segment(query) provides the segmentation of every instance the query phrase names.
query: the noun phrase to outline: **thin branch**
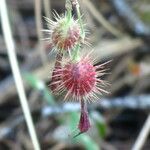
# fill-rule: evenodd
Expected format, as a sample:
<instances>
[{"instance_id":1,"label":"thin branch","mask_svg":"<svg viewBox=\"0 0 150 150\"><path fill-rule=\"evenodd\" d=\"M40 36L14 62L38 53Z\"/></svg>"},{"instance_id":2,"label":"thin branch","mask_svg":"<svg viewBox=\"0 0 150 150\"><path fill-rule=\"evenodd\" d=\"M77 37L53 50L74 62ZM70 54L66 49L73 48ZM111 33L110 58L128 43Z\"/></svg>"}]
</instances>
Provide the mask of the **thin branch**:
<instances>
[{"instance_id":1,"label":"thin branch","mask_svg":"<svg viewBox=\"0 0 150 150\"><path fill-rule=\"evenodd\" d=\"M52 19L51 8L51 0L43 0L44 8L45 14L47 18Z\"/></svg>"},{"instance_id":2,"label":"thin branch","mask_svg":"<svg viewBox=\"0 0 150 150\"><path fill-rule=\"evenodd\" d=\"M110 0L110 1L115 8L117 12L117 13L121 18L122 16L123 22L121 23L126 24L127 27L131 27L130 28L135 34L140 35L149 36L150 34L150 30L149 26L148 26L143 22L142 21L137 14L133 11L132 7L128 4L128 1L124 0Z\"/></svg>"},{"instance_id":3,"label":"thin branch","mask_svg":"<svg viewBox=\"0 0 150 150\"><path fill-rule=\"evenodd\" d=\"M99 21L101 25L102 23L103 27L104 27L111 33L115 36L119 38L124 36L123 35L123 34L109 23L97 9L96 11L96 9L92 3L93 2L91 2L88 0L84 0L82 1L89 10L95 19L97 19L98 23Z\"/></svg>"},{"instance_id":4,"label":"thin branch","mask_svg":"<svg viewBox=\"0 0 150 150\"><path fill-rule=\"evenodd\" d=\"M14 25L17 26L17 30L19 35L21 44L22 46L22 50L28 50L29 48L30 43L29 38L29 36L26 25L25 26L25 22L22 17L20 13L19 12L18 8L16 7L12 7L8 8L11 10L11 13L12 11L15 19L12 21L14 21Z\"/></svg>"},{"instance_id":5,"label":"thin branch","mask_svg":"<svg viewBox=\"0 0 150 150\"><path fill-rule=\"evenodd\" d=\"M149 114L147 119L138 137L132 149L133 150L142 150L142 148L145 142L150 131L150 114Z\"/></svg>"},{"instance_id":6,"label":"thin branch","mask_svg":"<svg viewBox=\"0 0 150 150\"><path fill-rule=\"evenodd\" d=\"M39 50L43 64L44 66L46 64L47 58L43 43L42 38L43 40L43 34L41 30L42 30L42 13L41 4L42 6L41 0L34 0L35 4L35 13L36 25L38 38L39 46Z\"/></svg>"},{"instance_id":7,"label":"thin branch","mask_svg":"<svg viewBox=\"0 0 150 150\"><path fill-rule=\"evenodd\" d=\"M18 92L19 98L23 111L26 121L28 128L33 144L35 150L40 150L39 142L38 141L34 126L31 115L27 100L25 93L21 76L17 60L15 52L15 43L14 43L12 35L9 21L8 16L6 1L5 0L1 0L0 4L0 8L1 18L3 32L7 48L8 52L8 55L9 59L13 74L15 80L16 86Z\"/></svg>"}]
</instances>

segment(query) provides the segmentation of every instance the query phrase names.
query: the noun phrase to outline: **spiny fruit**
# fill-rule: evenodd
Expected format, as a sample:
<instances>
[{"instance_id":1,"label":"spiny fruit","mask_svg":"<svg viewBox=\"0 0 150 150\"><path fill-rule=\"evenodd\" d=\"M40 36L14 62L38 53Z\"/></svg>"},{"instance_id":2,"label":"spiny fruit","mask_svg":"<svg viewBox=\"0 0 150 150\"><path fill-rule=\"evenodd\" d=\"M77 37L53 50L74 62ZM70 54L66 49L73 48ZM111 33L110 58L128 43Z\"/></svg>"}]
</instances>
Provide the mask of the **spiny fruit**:
<instances>
[{"instance_id":1,"label":"spiny fruit","mask_svg":"<svg viewBox=\"0 0 150 150\"><path fill-rule=\"evenodd\" d=\"M98 78L101 76L105 74L105 70L103 68L105 64L97 65L99 66L94 66L90 60L86 57L77 62L70 61L60 69L56 69L57 75L58 76L60 76L59 81L56 82L59 83L60 83L56 90L56 92L66 92L65 99L70 98L76 99L77 100L81 100L83 99L88 100L92 100L92 101L98 98L97 95L102 92L109 93L102 88L104 85L104 81ZM52 85L56 83L52 81Z\"/></svg>"},{"instance_id":2,"label":"spiny fruit","mask_svg":"<svg viewBox=\"0 0 150 150\"><path fill-rule=\"evenodd\" d=\"M74 137L75 137L89 130L90 126L91 126L90 123L87 110L86 101L93 101L98 98L98 94L104 93L108 93L107 91L103 89L103 86L105 86L105 82L102 79L98 78L102 76L106 73L105 72L104 66L109 62L104 63L100 65L94 66L92 62L87 56L79 61L70 61L60 68L55 68L55 76L53 77L60 77L56 79L58 80L52 80L51 86L52 85L57 85L57 86L54 91L57 93L63 92L67 92L64 99L75 99L81 102L81 111L80 120L78 125L78 129L80 130L79 134L75 135Z\"/></svg>"},{"instance_id":3,"label":"spiny fruit","mask_svg":"<svg viewBox=\"0 0 150 150\"><path fill-rule=\"evenodd\" d=\"M66 65L65 65L64 69L62 73L62 79L63 85L68 92L72 95L78 99L85 96L91 92L94 87L96 83L96 76L95 67L86 60L83 60L77 63L70 63Z\"/></svg>"},{"instance_id":4,"label":"spiny fruit","mask_svg":"<svg viewBox=\"0 0 150 150\"><path fill-rule=\"evenodd\" d=\"M55 50L69 50L71 49L78 43L82 40L83 41L81 37L81 31L79 23L78 25L78 20L76 20L72 17L69 18L67 14L63 17L60 17L57 13L55 16L56 21L53 21L47 18L45 18L48 23L49 30L44 30L50 33L50 38L47 39L52 43L54 51Z\"/></svg>"}]
</instances>

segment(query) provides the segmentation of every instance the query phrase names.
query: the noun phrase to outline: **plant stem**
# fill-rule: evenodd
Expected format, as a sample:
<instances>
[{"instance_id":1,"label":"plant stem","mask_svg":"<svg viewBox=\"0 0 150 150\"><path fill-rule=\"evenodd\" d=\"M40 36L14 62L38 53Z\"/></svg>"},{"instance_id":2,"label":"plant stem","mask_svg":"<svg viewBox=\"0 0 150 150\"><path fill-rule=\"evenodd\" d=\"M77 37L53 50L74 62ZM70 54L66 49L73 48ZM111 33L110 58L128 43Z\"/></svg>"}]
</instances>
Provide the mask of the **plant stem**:
<instances>
[{"instance_id":1,"label":"plant stem","mask_svg":"<svg viewBox=\"0 0 150 150\"><path fill-rule=\"evenodd\" d=\"M68 19L67 17L68 20L68 23L70 22L72 15L72 5L70 1L71 0L66 0L66 3L65 6ZM70 24L68 24L68 25L69 25Z\"/></svg>"},{"instance_id":2,"label":"plant stem","mask_svg":"<svg viewBox=\"0 0 150 150\"><path fill-rule=\"evenodd\" d=\"M80 44L79 44L74 48L73 53L72 60L76 62L78 62L80 59Z\"/></svg>"},{"instance_id":3,"label":"plant stem","mask_svg":"<svg viewBox=\"0 0 150 150\"><path fill-rule=\"evenodd\" d=\"M51 0L43 0L44 10L45 14L47 18L52 19L51 8Z\"/></svg>"},{"instance_id":4,"label":"plant stem","mask_svg":"<svg viewBox=\"0 0 150 150\"><path fill-rule=\"evenodd\" d=\"M18 92L19 98L23 111L26 121L29 132L32 140L33 144L35 150L40 150L40 147L35 130L32 119L30 111L24 89L23 84L21 77L21 73L20 73L18 64L15 52L15 46L12 35L10 27L10 23L9 22L7 9L6 0L1 0L0 3L0 7L1 19L3 32L7 48L8 51L8 55L9 59L13 74L15 80L16 86Z\"/></svg>"},{"instance_id":5,"label":"plant stem","mask_svg":"<svg viewBox=\"0 0 150 150\"><path fill-rule=\"evenodd\" d=\"M41 9L42 5L41 0L34 0L35 10L36 27L38 39L39 47L39 54L40 54L43 66L47 63L47 58L44 46L42 41L43 37L43 32L41 31L42 29L42 17L41 19L42 15L42 11L41 13L42 9L41 11L42 7Z\"/></svg>"},{"instance_id":6,"label":"plant stem","mask_svg":"<svg viewBox=\"0 0 150 150\"><path fill-rule=\"evenodd\" d=\"M77 16L80 24L82 37L84 40L85 35L83 23L81 18L80 7L78 1L76 0L76 6Z\"/></svg>"}]
</instances>

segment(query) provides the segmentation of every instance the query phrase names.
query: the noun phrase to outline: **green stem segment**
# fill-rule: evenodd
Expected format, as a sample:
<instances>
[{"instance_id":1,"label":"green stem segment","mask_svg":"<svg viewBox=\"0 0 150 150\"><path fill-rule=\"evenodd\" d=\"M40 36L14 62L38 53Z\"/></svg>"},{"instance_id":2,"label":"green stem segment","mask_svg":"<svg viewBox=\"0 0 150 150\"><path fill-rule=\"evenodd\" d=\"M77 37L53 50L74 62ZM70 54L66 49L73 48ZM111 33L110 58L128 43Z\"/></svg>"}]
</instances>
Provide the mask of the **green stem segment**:
<instances>
[{"instance_id":1,"label":"green stem segment","mask_svg":"<svg viewBox=\"0 0 150 150\"><path fill-rule=\"evenodd\" d=\"M78 62L80 59L80 44L78 44L75 48L73 52L73 55L72 60L76 62Z\"/></svg>"},{"instance_id":2,"label":"green stem segment","mask_svg":"<svg viewBox=\"0 0 150 150\"><path fill-rule=\"evenodd\" d=\"M81 16L79 3L77 2L79 1L75 0L75 5L77 14L77 17L80 25L81 31L81 37L84 41L85 36L84 27ZM67 12L68 22L68 26L70 21L71 21L72 13L72 6L74 5L73 3L74 1L72 0L66 0L66 4L65 6L67 11L66 14ZM73 49L73 53L72 60L75 61L79 61L80 59L80 43L78 43L76 47Z\"/></svg>"},{"instance_id":3,"label":"green stem segment","mask_svg":"<svg viewBox=\"0 0 150 150\"><path fill-rule=\"evenodd\" d=\"M70 0L66 0L66 4L65 5L67 11L68 23L71 19L72 15L72 5Z\"/></svg>"},{"instance_id":4,"label":"green stem segment","mask_svg":"<svg viewBox=\"0 0 150 150\"><path fill-rule=\"evenodd\" d=\"M70 22L72 15L72 11L73 10L69 9L67 11L67 18L68 16L67 20L68 18L68 24Z\"/></svg>"},{"instance_id":5,"label":"green stem segment","mask_svg":"<svg viewBox=\"0 0 150 150\"><path fill-rule=\"evenodd\" d=\"M84 39L85 36L84 27L81 17L80 8L78 7L80 7L78 3L77 2L76 7L77 15L81 29L82 38Z\"/></svg>"}]
</instances>

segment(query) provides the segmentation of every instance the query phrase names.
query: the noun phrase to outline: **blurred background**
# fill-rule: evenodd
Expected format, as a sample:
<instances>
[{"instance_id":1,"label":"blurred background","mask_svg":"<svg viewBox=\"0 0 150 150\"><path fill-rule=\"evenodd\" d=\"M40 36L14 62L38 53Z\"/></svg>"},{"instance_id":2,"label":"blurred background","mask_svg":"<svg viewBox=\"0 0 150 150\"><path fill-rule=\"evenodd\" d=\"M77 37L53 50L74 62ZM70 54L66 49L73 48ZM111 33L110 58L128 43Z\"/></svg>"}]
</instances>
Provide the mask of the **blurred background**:
<instances>
[{"instance_id":1,"label":"blurred background","mask_svg":"<svg viewBox=\"0 0 150 150\"><path fill-rule=\"evenodd\" d=\"M131 150L140 140L142 147L139 149L146 150L150 150L150 138L149 134L150 126L150 116L149 118L150 108L150 0L79 0L81 12L84 14L84 21L90 33L88 36L88 42L92 44L92 47L85 46L82 52L87 53L93 49L93 58L97 58L97 63L101 63L110 60L114 60L107 66L111 72L103 77L111 84L108 88L111 94L101 96L97 102L88 104L90 119L92 126L88 132L81 135L76 138L72 138L76 131L79 119L80 109L79 103L70 101L63 101L63 96L56 96L52 94L49 88L50 80L55 58L55 52L51 53L51 46L49 42L41 39L49 37L40 31L47 28L43 16L47 16L53 20L53 13L55 9L60 15L65 12L65 0L7 0L7 4L10 24L16 48L16 53L29 105L34 122L36 131L40 144L42 150L121 150ZM0 150L30 150L34 149L28 131L20 103L9 61L1 24L2 20L0 20ZM137 139L141 134L143 135L138 140Z\"/></svg>"}]
</instances>

